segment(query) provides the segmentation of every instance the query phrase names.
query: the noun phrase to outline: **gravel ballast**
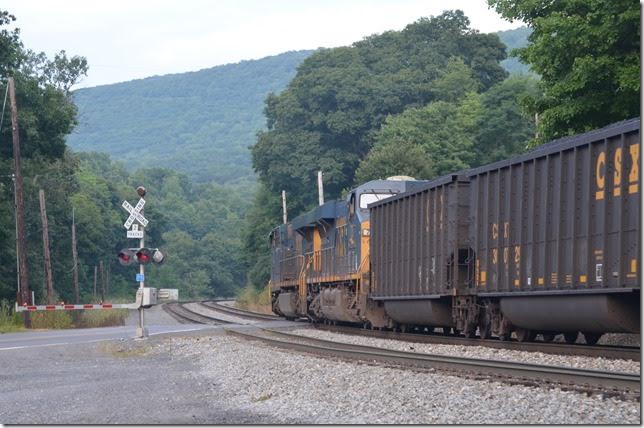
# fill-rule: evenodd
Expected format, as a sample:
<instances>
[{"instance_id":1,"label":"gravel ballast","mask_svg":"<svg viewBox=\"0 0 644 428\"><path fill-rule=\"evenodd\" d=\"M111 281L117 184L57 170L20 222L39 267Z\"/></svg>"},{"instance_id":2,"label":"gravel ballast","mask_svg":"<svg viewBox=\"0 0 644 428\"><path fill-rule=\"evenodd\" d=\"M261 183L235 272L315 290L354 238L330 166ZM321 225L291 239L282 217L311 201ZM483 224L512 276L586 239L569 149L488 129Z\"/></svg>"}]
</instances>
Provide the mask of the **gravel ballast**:
<instances>
[{"instance_id":1,"label":"gravel ballast","mask_svg":"<svg viewBox=\"0 0 644 428\"><path fill-rule=\"evenodd\" d=\"M468 379L434 372L427 373L327 359L276 349L263 344L226 336L212 336L198 340L190 337L169 338L153 346L151 352L155 354L169 354L173 360L187 359L193 367L199 368L190 374L202 384L210 384L227 394L223 410L249 414L271 415L266 423L339 424L407 423L426 424L484 424L640 424L640 403L601 396L587 396L581 393L535 387L502 384L494 381Z\"/></svg>"},{"instance_id":2,"label":"gravel ballast","mask_svg":"<svg viewBox=\"0 0 644 428\"><path fill-rule=\"evenodd\" d=\"M295 334L314 338L353 344L371 346L401 351L431 354L447 355L471 358L529 363L578 368L630 373L640 373L640 362L636 361L586 357L582 356L566 356L532 352L498 349L481 346L469 346L434 344L429 344L356 336L311 329L298 329L289 332Z\"/></svg>"}]
</instances>

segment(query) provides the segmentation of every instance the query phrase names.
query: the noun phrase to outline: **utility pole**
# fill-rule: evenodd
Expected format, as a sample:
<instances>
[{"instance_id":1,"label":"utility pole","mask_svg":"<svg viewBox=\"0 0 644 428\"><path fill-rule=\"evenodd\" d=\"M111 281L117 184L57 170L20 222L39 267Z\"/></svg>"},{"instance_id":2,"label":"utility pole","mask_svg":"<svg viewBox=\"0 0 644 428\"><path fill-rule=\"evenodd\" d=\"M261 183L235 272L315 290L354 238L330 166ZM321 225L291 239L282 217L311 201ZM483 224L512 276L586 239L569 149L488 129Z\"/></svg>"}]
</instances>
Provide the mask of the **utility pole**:
<instances>
[{"instance_id":1,"label":"utility pole","mask_svg":"<svg viewBox=\"0 0 644 428\"><path fill-rule=\"evenodd\" d=\"M18 116L15 91L15 85L13 77L8 77L8 85L10 100L12 127L12 140L14 160L15 190L16 214L17 244L18 250L19 282L20 290L18 303L22 305L29 302L29 292L27 260L27 251L24 212L23 179L21 171L21 162L19 138Z\"/></svg>"},{"instance_id":2,"label":"utility pole","mask_svg":"<svg viewBox=\"0 0 644 428\"><path fill-rule=\"evenodd\" d=\"M110 266L111 265L107 264L106 284L105 290L106 294L108 294L109 296L110 284Z\"/></svg>"},{"instance_id":3,"label":"utility pole","mask_svg":"<svg viewBox=\"0 0 644 428\"><path fill-rule=\"evenodd\" d=\"M93 295L94 303L96 300L97 294L97 267L95 264L94 269L94 286Z\"/></svg>"},{"instance_id":4,"label":"utility pole","mask_svg":"<svg viewBox=\"0 0 644 428\"><path fill-rule=\"evenodd\" d=\"M100 293L101 303L105 302L104 301L105 287L105 275L103 262L101 259L99 262L100 278L100 282L101 286L100 289Z\"/></svg>"},{"instance_id":5,"label":"utility pole","mask_svg":"<svg viewBox=\"0 0 644 428\"><path fill-rule=\"evenodd\" d=\"M51 263L48 227L48 221L46 211L46 206L44 190L40 188L39 193L40 210L42 226L43 244L44 267L47 295L47 303L50 305L55 304L53 284L53 277Z\"/></svg>"},{"instance_id":6,"label":"utility pole","mask_svg":"<svg viewBox=\"0 0 644 428\"><path fill-rule=\"evenodd\" d=\"M287 217L286 198L286 194L285 190L282 190L282 199L283 217L283 223L286 224L287 222Z\"/></svg>"},{"instance_id":7,"label":"utility pole","mask_svg":"<svg viewBox=\"0 0 644 428\"><path fill-rule=\"evenodd\" d=\"M318 179L318 183L319 201L319 205L323 205L324 203L323 183L322 179L323 173L320 169L317 173Z\"/></svg>"},{"instance_id":8,"label":"utility pole","mask_svg":"<svg viewBox=\"0 0 644 428\"><path fill-rule=\"evenodd\" d=\"M73 207L72 216L72 246L73 268L73 277L75 297L75 303L78 304L80 303L79 289L78 270L78 264L77 243L76 238L75 215L75 210Z\"/></svg>"}]
</instances>

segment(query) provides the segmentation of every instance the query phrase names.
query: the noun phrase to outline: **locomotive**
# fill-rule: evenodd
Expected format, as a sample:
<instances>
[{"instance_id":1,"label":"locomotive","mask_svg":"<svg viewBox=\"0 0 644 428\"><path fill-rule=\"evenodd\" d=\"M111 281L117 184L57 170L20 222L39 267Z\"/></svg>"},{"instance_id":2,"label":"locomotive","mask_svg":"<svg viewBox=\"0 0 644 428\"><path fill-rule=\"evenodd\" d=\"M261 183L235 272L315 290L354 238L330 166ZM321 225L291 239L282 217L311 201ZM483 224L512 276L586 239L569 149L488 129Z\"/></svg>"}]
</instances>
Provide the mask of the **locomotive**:
<instances>
[{"instance_id":1,"label":"locomotive","mask_svg":"<svg viewBox=\"0 0 644 428\"><path fill-rule=\"evenodd\" d=\"M533 341L539 334L544 341L552 341L557 333L573 344L581 331L588 345L596 343L604 332L640 333L641 235L640 184L640 118L636 118L580 135L559 139L513 158L425 181L402 177L371 181L352 189L344 200L332 200L273 229L270 234L272 261L270 285L274 313L290 319L305 317L314 322L355 322L366 327L404 330L419 327L488 338L494 335L506 341L514 333L519 341Z\"/></svg>"}]
</instances>

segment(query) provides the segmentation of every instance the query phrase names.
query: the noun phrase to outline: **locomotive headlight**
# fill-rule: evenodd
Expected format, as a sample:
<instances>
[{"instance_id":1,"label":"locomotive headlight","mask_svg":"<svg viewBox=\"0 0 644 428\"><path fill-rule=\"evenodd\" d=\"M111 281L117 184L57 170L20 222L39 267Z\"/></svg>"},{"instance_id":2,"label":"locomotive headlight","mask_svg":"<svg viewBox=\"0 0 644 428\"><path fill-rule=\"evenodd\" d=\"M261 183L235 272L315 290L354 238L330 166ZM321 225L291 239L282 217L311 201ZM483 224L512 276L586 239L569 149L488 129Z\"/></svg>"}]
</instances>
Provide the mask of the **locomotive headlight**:
<instances>
[{"instance_id":1,"label":"locomotive headlight","mask_svg":"<svg viewBox=\"0 0 644 428\"><path fill-rule=\"evenodd\" d=\"M370 229L362 229L362 235L365 236L370 236Z\"/></svg>"}]
</instances>

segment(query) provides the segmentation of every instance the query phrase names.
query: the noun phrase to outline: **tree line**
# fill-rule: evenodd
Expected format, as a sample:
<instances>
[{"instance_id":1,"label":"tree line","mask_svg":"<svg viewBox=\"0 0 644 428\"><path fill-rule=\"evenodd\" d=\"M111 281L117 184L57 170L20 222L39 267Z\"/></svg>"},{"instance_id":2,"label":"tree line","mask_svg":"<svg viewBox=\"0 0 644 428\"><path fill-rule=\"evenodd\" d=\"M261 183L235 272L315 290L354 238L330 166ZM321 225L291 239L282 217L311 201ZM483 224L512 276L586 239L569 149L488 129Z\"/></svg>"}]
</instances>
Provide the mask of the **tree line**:
<instances>
[{"instance_id":1,"label":"tree line","mask_svg":"<svg viewBox=\"0 0 644 428\"><path fill-rule=\"evenodd\" d=\"M135 280L136 269L118 265L116 255L121 248L137 246L139 242L126 239L123 224L128 214L120 208L124 199L136 204L136 187L143 184L148 190L145 215L151 221L146 230L146 244L162 248L167 261L162 266L150 266L145 279L158 288L179 288L181 298L233 296L245 279L245 268L239 256L242 246L239 231L243 228L244 214L250 201L242 196L254 185L250 181L227 186L210 183L196 184L183 174L164 168L144 168L128 173L123 163L111 160L106 153L75 153L66 146L65 139L77 124L77 112L71 87L89 70L86 59L61 52L52 59L23 47L19 29L10 29L15 19L9 12L0 10L0 93L5 94L9 75L15 78L23 177L29 289L35 291L36 303L46 302L45 275L42 238L43 224L40 216L39 191L43 190L46 200L55 301L74 302L73 272L77 269L80 286L80 300L85 303L102 299L132 300L138 284ZM0 130L0 299L16 300L16 247L15 243L12 135L10 112L7 108L2 115ZM72 254L72 220L76 225L78 264L74 266Z\"/></svg>"},{"instance_id":2,"label":"tree line","mask_svg":"<svg viewBox=\"0 0 644 428\"><path fill-rule=\"evenodd\" d=\"M506 58L505 48L496 34L482 34L471 28L469 20L461 11L447 11L436 17L422 18L400 31L390 31L366 38L350 46L317 51L305 60L284 92L269 95L265 103L267 130L259 133L252 152L254 170L258 173L260 185L248 217L249 221L244 243L249 267L249 279L257 288L266 284L270 270L266 233L280 222L280 192L286 189L291 217L316 206L315 171L323 169L326 198L337 198L352 187L367 180L401 174L426 179L506 158L552 139L589 130L639 115L640 65L640 5L630 1L580 1L536 2L528 0L488 0L488 4L508 20L520 20L532 30L526 47L512 50L532 70L529 75L509 77L499 64Z\"/></svg>"}]
</instances>

